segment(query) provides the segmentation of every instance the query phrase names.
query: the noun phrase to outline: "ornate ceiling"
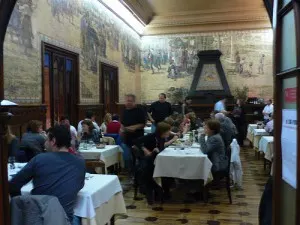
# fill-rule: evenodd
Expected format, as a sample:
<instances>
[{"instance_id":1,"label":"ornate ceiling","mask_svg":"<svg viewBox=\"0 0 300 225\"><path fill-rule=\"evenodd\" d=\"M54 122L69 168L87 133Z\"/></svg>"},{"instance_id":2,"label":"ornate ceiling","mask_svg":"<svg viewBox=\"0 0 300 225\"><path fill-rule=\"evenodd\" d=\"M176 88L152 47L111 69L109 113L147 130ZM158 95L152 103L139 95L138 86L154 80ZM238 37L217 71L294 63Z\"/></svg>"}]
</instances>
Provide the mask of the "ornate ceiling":
<instances>
[{"instance_id":1,"label":"ornate ceiling","mask_svg":"<svg viewBox=\"0 0 300 225\"><path fill-rule=\"evenodd\" d=\"M246 29L253 29L270 28L271 26L269 18L263 2L263 0L253 0L249 1L245 0L123 0L144 23L147 24L144 35L169 34L176 33L204 32Z\"/></svg>"}]
</instances>

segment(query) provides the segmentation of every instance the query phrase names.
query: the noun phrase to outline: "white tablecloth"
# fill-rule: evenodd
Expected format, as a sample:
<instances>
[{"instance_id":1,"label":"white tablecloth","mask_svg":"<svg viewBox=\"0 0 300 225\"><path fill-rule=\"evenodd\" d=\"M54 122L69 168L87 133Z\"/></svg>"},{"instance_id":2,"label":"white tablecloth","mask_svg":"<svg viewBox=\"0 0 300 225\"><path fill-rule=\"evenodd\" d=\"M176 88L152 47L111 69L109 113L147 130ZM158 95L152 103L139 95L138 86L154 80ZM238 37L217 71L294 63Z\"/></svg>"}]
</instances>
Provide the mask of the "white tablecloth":
<instances>
[{"instance_id":1,"label":"white tablecloth","mask_svg":"<svg viewBox=\"0 0 300 225\"><path fill-rule=\"evenodd\" d=\"M176 149L172 148L167 148L159 154L156 158L155 163L155 168L153 176L154 178L165 177L170 177L184 179L203 179L205 183L211 174L211 170L212 164L208 157L200 151L200 147L199 149L194 148L190 148L183 150Z\"/></svg>"},{"instance_id":2,"label":"white tablecloth","mask_svg":"<svg viewBox=\"0 0 300 225\"><path fill-rule=\"evenodd\" d=\"M150 134L151 132L151 127L144 127L144 134Z\"/></svg>"},{"instance_id":3,"label":"white tablecloth","mask_svg":"<svg viewBox=\"0 0 300 225\"><path fill-rule=\"evenodd\" d=\"M121 159L122 157L121 152L123 152L122 148L120 146L116 145L106 145L105 148L101 149L97 149L96 147L92 147L86 150L84 150L81 148L79 148L79 151L81 155L82 155L84 159L93 159L100 160L104 162L106 168L110 166L114 165L120 162L122 167L123 164Z\"/></svg>"},{"instance_id":4,"label":"white tablecloth","mask_svg":"<svg viewBox=\"0 0 300 225\"><path fill-rule=\"evenodd\" d=\"M265 160L266 159L270 161L272 161L273 153L273 147L274 137L272 136L264 136L260 139L259 146L259 151L264 152L265 156Z\"/></svg>"},{"instance_id":5,"label":"white tablecloth","mask_svg":"<svg viewBox=\"0 0 300 225\"><path fill-rule=\"evenodd\" d=\"M253 143L254 139L254 129L258 128L257 127L257 124L250 124L248 125L247 134L247 139Z\"/></svg>"},{"instance_id":6,"label":"white tablecloth","mask_svg":"<svg viewBox=\"0 0 300 225\"><path fill-rule=\"evenodd\" d=\"M253 133L254 137L253 146L258 149L259 147L259 142L262 136L269 136L269 133L264 130L266 129L254 129Z\"/></svg>"},{"instance_id":7,"label":"white tablecloth","mask_svg":"<svg viewBox=\"0 0 300 225\"><path fill-rule=\"evenodd\" d=\"M119 181L118 177L115 175L98 175L94 174L92 175L90 174L86 176L91 178L87 179L89 180L85 180L85 184L83 188L79 191L76 205L74 209L74 215L90 219L94 218L96 215L96 210L102 205L107 203L114 195L122 192L122 188ZM33 184L34 183L30 182L21 189L22 195L29 194L33 188ZM116 213L126 213L126 209L124 201L119 203L124 205L121 211Z\"/></svg>"}]
</instances>

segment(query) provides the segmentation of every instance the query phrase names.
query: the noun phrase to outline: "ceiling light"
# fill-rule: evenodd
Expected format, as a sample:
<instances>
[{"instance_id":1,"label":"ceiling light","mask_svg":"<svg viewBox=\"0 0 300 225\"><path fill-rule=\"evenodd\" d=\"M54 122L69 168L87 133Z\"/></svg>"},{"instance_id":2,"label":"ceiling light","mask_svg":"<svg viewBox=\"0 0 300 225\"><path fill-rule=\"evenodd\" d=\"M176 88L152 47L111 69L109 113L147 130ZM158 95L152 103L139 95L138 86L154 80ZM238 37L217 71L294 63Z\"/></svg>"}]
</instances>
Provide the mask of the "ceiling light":
<instances>
[{"instance_id":1,"label":"ceiling light","mask_svg":"<svg viewBox=\"0 0 300 225\"><path fill-rule=\"evenodd\" d=\"M143 32L145 28L145 26L135 17L131 11L127 8L118 0L101 0L104 4L107 7L111 10L134 30L139 34L141 35Z\"/></svg>"}]
</instances>

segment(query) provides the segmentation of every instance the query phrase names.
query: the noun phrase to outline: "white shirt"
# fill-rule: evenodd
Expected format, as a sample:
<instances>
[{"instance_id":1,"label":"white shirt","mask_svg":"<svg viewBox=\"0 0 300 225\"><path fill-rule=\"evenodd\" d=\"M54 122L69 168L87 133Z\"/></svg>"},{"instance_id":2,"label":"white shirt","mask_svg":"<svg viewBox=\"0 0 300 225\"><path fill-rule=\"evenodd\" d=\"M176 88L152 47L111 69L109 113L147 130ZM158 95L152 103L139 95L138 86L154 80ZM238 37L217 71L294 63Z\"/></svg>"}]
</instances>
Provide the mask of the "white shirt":
<instances>
[{"instance_id":1,"label":"white shirt","mask_svg":"<svg viewBox=\"0 0 300 225\"><path fill-rule=\"evenodd\" d=\"M78 125L78 133L80 133L81 135L82 131L82 124L83 120L79 122ZM92 123L93 123L95 129L99 132L100 132L100 129L97 123L93 121ZM91 119L87 119L87 118L84 120L89 120Z\"/></svg>"},{"instance_id":2,"label":"white shirt","mask_svg":"<svg viewBox=\"0 0 300 225\"><path fill-rule=\"evenodd\" d=\"M220 112L225 111L225 106L223 102L221 101L219 101L215 104L214 109L214 110Z\"/></svg>"},{"instance_id":3,"label":"white shirt","mask_svg":"<svg viewBox=\"0 0 300 225\"><path fill-rule=\"evenodd\" d=\"M263 113L267 113L267 115L264 115L264 119L267 120L269 119L269 114L273 114L273 108L274 108L273 104L269 105L266 105L264 108Z\"/></svg>"},{"instance_id":4,"label":"white shirt","mask_svg":"<svg viewBox=\"0 0 300 225\"><path fill-rule=\"evenodd\" d=\"M106 133L107 129L107 127L105 123L106 122L103 122L100 127L101 131L104 133Z\"/></svg>"},{"instance_id":5,"label":"white shirt","mask_svg":"<svg viewBox=\"0 0 300 225\"><path fill-rule=\"evenodd\" d=\"M75 127L71 125L70 126L71 140L71 145L74 146L75 146L77 138L77 131Z\"/></svg>"}]
</instances>

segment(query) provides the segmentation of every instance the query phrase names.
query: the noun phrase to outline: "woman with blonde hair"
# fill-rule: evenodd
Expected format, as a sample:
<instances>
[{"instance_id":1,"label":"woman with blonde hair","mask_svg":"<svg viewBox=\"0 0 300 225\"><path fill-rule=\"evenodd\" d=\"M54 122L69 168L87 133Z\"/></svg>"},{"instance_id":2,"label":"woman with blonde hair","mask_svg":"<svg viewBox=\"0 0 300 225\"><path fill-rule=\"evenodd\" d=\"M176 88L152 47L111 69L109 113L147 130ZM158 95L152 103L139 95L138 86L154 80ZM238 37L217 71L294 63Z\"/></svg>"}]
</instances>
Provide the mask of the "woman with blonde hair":
<instances>
[{"instance_id":1,"label":"woman with blonde hair","mask_svg":"<svg viewBox=\"0 0 300 225\"><path fill-rule=\"evenodd\" d=\"M112 120L112 115L110 113L106 113L104 117L103 122L100 127L101 131L101 132L106 133L107 133L107 126Z\"/></svg>"}]
</instances>

